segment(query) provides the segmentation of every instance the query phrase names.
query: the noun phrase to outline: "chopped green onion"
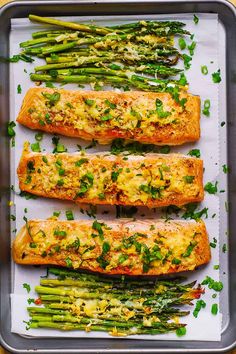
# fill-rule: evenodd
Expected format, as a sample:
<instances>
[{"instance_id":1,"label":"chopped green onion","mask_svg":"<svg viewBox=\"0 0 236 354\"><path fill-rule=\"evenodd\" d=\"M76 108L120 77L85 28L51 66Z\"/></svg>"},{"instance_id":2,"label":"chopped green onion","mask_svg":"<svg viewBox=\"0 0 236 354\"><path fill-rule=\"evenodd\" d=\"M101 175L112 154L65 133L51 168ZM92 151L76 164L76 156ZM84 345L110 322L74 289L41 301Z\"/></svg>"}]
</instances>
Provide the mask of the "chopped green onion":
<instances>
[{"instance_id":1,"label":"chopped green onion","mask_svg":"<svg viewBox=\"0 0 236 354\"><path fill-rule=\"evenodd\" d=\"M210 116L210 108L211 104L209 99L206 99L204 102L204 107L202 111L203 114L208 117Z\"/></svg>"},{"instance_id":2,"label":"chopped green onion","mask_svg":"<svg viewBox=\"0 0 236 354\"><path fill-rule=\"evenodd\" d=\"M211 312L213 315L217 315L218 311L218 304L214 303L216 304L212 304L211 311Z\"/></svg>"},{"instance_id":3,"label":"chopped green onion","mask_svg":"<svg viewBox=\"0 0 236 354\"><path fill-rule=\"evenodd\" d=\"M31 146L31 150L34 152L41 152L41 150L39 142L35 142L37 143L32 143Z\"/></svg>"},{"instance_id":4,"label":"chopped green onion","mask_svg":"<svg viewBox=\"0 0 236 354\"><path fill-rule=\"evenodd\" d=\"M74 216L72 210L67 210L66 212L66 216L67 220L74 220Z\"/></svg>"},{"instance_id":5,"label":"chopped green onion","mask_svg":"<svg viewBox=\"0 0 236 354\"><path fill-rule=\"evenodd\" d=\"M208 74L208 70L207 66L203 65L205 66L201 66L201 71L203 75L207 75Z\"/></svg>"}]
</instances>

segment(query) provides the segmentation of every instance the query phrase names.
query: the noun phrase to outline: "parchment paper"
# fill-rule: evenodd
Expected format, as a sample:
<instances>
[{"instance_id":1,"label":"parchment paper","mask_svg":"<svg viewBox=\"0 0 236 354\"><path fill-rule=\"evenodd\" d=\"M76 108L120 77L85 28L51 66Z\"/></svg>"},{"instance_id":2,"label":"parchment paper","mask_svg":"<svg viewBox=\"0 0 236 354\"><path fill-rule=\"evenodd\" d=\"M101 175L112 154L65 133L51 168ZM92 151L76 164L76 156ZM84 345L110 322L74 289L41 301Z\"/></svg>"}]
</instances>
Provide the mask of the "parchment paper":
<instances>
[{"instance_id":1,"label":"parchment paper","mask_svg":"<svg viewBox=\"0 0 236 354\"><path fill-rule=\"evenodd\" d=\"M106 17L106 19L99 17L93 18L95 23L105 25L124 23L145 19L157 20L161 19L166 20L173 19L185 22L189 31L195 35L194 39L197 43L191 68L185 73L190 84L189 91L194 94L200 95L202 102L202 107L205 99L209 99L211 103L210 117L201 116L201 138L199 142L185 145L181 147L171 148L172 152L188 153L190 149L196 148L200 149L205 168L204 177L204 184L209 181L214 183L217 179L221 168L219 164L219 149L223 147L219 145L219 122L226 119L219 117L219 90L222 84L216 84L212 82L211 74L219 69L218 51L219 47L218 19L216 14L197 14L200 22L196 25L193 21L193 15L189 14L179 15L141 16L137 17L129 16ZM63 332L48 329L26 330L26 326L23 320L27 321L29 317L26 308L28 306L27 299L37 297L33 287L39 284L40 276L45 274L45 268L13 265L13 286L11 298L12 332L24 335L47 337L80 337L113 338L106 333L77 331ZM76 219L89 218L86 213L81 213L79 207L68 202L39 198L35 200L27 200L19 196L18 181L15 173L23 147L23 143L27 140L31 142L35 141L35 132L16 124L16 146L11 151L11 159L12 177L11 184L15 186L16 193L12 196L14 204L11 211L16 214L16 221L12 226L12 230L21 228L24 224L23 217L32 218L47 218L52 215L54 211L61 211L60 219L65 219L65 211L69 209L73 211ZM197 319L193 317L192 313L188 316L181 319L182 323L187 323L187 334L183 337L177 337L175 333L154 336L146 335L138 335L126 338L161 340L196 340L219 341L221 336L221 312L214 316L211 312L211 304L216 303L220 306L218 293L216 298L212 298L214 291L207 289L202 298L207 304L205 309L201 310ZM208 207L208 217L205 221L211 242L214 236L217 240L216 248L212 249L212 258L209 264L189 274L187 281L196 280L200 283L207 275L219 281L219 270L215 270L214 265L219 265L219 217L224 218L223 212L219 216L219 201L224 194L210 195L206 192L204 201L200 204L199 209ZM11 119L15 120L19 111L23 97L28 89L35 84L29 80L29 73L33 71L33 67L43 62L37 58L33 64L19 62L11 65ZM11 55L17 54L19 50L19 42L29 39L31 33L44 27L32 23L25 19L13 19L10 40L10 47ZM115 207L97 207L97 219L110 219L115 217ZM61 142L67 147L69 152L77 151L76 143L85 146L89 144L78 139L60 137ZM42 150L49 152L53 151L52 136L45 133L41 146ZM156 213L145 208L140 208L138 214L140 218L151 217L156 218L161 216L159 209ZM23 287L23 282L31 285L31 291L28 295ZM206 65L209 72L205 77L201 72L201 65ZM107 149L107 147L98 146L94 149L88 150L90 152ZM222 179L219 189L226 189L226 180ZM78 89L77 85L65 85L66 89ZM17 94L17 84L22 86L22 94ZM84 17L81 21L88 22L91 18ZM70 17L70 21L82 19ZM101 213L105 210L110 212L105 215ZM224 76L224 68L220 67L222 74ZM92 89L87 85L85 89ZM13 239L16 234L12 232ZM188 45L192 41L188 39ZM189 54L188 50L184 51Z\"/></svg>"}]
</instances>

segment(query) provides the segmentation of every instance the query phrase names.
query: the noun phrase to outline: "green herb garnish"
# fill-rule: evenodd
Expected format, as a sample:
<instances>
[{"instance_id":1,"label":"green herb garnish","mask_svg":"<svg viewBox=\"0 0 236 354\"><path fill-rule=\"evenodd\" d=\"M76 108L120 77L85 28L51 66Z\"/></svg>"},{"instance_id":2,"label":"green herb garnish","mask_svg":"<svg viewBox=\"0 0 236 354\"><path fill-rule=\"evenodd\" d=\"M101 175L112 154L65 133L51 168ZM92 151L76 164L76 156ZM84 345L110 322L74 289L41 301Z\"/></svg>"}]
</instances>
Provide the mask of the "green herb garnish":
<instances>
[{"instance_id":1,"label":"green herb garnish","mask_svg":"<svg viewBox=\"0 0 236 354\"><path fill-rule=\"evenodd\" d=\"M200 158L201 154L199 149L193 149L189 151L188 154L188 155L198 157L196 158Z\"/></svg>"},{"instance_id":2,"label":"green herb garnish","mask_svg":"<svg viewBox=\"0 0 236 354\"><path fill-rule=\"evenodd\" d=\"M195 310L194 308L193 315L196 319L197 318L199 313L201 309L206 307L206 304L204 300L198 300L196 303Z\"/></svg>"},{"instance_id":3,"label":"green herb garnish","mask_svg":"<svg viewBox=\"0 0 236 354\"><path fill-rule=\"evenodd\" d=\"M217 315L218 311L218 304L214 303L213 305L212 303L211 312L213 315Z\"/></svg>"},{"instance_id":4,"label":"green herb garnish","mask_svg":"<svg viewBox=\"0 0 236 354\"><path fill-rule=\"evenodd\" d=\"M199 19L194 13L193 20L195 24L198 24L199 20Z\"/></svg>"},{"instance_id":5,"label":"green herb garnish","mask_svg":"<svg viewBox=\"0 0 236 354\"><path fill-rule=\"evenodd\" d=\"M41 152L41 150L39 142L35 142L37 143L32 143L31 146L31 150L34 152Z\"/></svg>"},{"instance_id":6,"label":"green herb garnish","mask_svg":"<svg viewBox=\"0 0 236 354\"><path fill-rule=\"evenodd\" d=\"M203 75L207 75L208 73L208 69L206 65L202 66L201 67L201 71Z\"/></svg>"},{"instance_id":7,"label":"green herb garnish","mask_svg":"<svg viewBox=\"0 0 236 354\"><path fill-rule=\"evenodd\" d=\"M23 283L23 288L25 288L28 294L31 290L31 288L29 284L25 283Z\"/></svg>"},{"instance_id":8,"label":"green herb garnish","mask_svg":"<svg viewBox=\"0 0 236 354\"><path fill-rule=\"evenodd\" d=\"M205 185L204 190L208 192L210 194L216 194L218 189L217 190L217 186L218 182L216 180L215 184L214 184L210 182L209 182Z\"/></svg>"},{"instance_id":9,"label":"green herb garnish","mask_svg":"<svg viewBox=\"0 0 236 354\"><path fill-rule=\"evenodd\" d=\"M209 117L210 115L210 108L211 104L209 99L206 99L204 102L204 104L202 112L205 116Z\"/></svg>"},{"instance_id":10,"label":"green herb garnish","mask_svg":"<svg viewBox=\"0 0 236 354\"><path fill-rule=\"evenodd\" d=\"M72 210L68 210L65 212L67 220L74 220L74 216Z\"/></svg>"},{"instance_id":11,"label":"green herb garnish","mask_svg":"<svg viewBox=\"0 0 236 354\"><path fill-rule=\"evenodd\" d=\"M219 71L212 73L212 79L214 83L218 83L221 82L221 76L220 69L217 70Z\"/></svg>"},{"instance_id":12,"label":"green herb garnish","mask_svg":"<svg viewBox=\"0 0 236 354\"><path fill-rule=\"evenodd\" d=\"M186 42L184 38L182 37L180 37L178 41L179 46L181 50L184 50L186 47Z\"/></svg>"},{"instance_id":13,"label":"green herb garnish","mask_svg":"<svg viewBox=\"0 0 236 354\"><path fill-rule=\"evenodd\" d=\"M49 101L46 101L46 106L48 106L50 108L56 105L56 104L60 99L60 94L59 92L55 92L52 94L50 94L46 92L42 92L42 95Z\"/></svg>"}]
</instances>

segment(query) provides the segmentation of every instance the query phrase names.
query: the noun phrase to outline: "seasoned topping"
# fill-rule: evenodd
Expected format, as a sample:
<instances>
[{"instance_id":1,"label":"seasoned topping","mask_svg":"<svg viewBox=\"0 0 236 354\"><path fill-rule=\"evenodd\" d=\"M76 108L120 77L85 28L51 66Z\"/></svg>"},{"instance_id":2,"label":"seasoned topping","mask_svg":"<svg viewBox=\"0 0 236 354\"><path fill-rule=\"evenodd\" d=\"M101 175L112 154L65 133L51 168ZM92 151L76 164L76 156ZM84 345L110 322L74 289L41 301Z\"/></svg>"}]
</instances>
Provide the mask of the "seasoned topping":
<instances>
[{"instance_id":1,"label":"seasoned topping","mask_svg":"<svg viewBox=\"0 0 236 354\"><path fill-rule=\"evenodd\" d=\"M25 191L32 193L36 191L39 195L57 197L74 201L79 200L86 200L87 203L93 203L96 199L96 203L106 203L144 205L150 202L155 203L155 205L184 204L202 199L203 193L202 183L199 178L202 174L202 164L201 160L189 157L178 155L150 155L135 157L130 157L125 161L123 157L105 154L101 155L60 154L34 155L30 154L29 158L25 157L18 170L20 183L20 188Z\"/></svg>"},{"instance_id":2,"label":"seasoned topping","mask_svg":"<svg viewBox=\"0 0 236 354\"><path fill-rule=\"evenodd\" d=\"M28 221L26 230L30 230L30 236L26 247L24 250L25 257L29 257L33 255L38 255L43 258L47 257L50 264L50 259L62 261L65 266L75 268L82 267L93 270L101 269L108 272L114 270L126 270L131 273L148 273L157 268L161 270L160 273L167 273L176 270L193 269L199 254L199 243L203 242L203 238L206 238L206 232L202 222L187 223L182 221L167 222L161 221L152 224L148 222L137 223L117 222L106 223L96 220L94 222L86 221L67 221L50 220L46 221Z\"/></svg>"}]
</instances>

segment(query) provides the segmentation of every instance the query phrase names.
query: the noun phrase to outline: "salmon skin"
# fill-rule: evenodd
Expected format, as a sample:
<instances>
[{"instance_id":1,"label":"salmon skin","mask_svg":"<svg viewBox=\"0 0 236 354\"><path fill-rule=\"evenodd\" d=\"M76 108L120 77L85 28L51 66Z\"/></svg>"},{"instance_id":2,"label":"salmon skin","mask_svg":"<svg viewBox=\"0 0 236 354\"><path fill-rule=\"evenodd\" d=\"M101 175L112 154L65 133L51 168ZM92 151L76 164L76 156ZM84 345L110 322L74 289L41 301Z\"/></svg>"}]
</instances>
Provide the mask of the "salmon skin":
<instances>
[{"instance_id":1,"label":"salmon skin","mask_svg":"<svg viewBox=\"0 0 236 354\"><path fill-rule=\"evenodd\" d=\"M208 238L204 222L173 220L169 221L159 220L131 221L124 220L114 221L92 221L88 220L72 221L46 220L29 220L21 229L13 243L13 258L16 263L23 264L53 265L64 266L76 269L85 269L102 273L111 274L145 275L158 275L193 270L197 267L209 262L211 256Z\"/></svg>"},{"instance_id":2,"label":"salmon skin","mask_svg":"<svg viewBox=\"0 0 236 354\"><path fill-rule=\"evenodd\" d=\"M59 154L39 153L30 152L26 143L18 168L19 185L21 190L27 192L44 197L68 200L79 203L146 206L150 208L172 205L182 205L193 202L200 202L204 198L203 181L203 160L179 154L147 154L143 156L117 156L104 153L97 154L63 153Z\"/></svg>"},{"instance_id":3,"label":"salmon skin","mask_svg":"<svg viewBox=\"0 0 236 354\"><path fill-rule=\"evenodd\" d=\"M101 92L91 91L71 91L62 89L40 88L31 88L27 92L17 119L19 123L31 129L36 129L51 133L55 133L67 136L81 138L87 140L96 139L99 143L104 144L110 143L113 139L118 138L134 140L139 142L160 145L179 145L184 143L197 141L200 137L200 97L183 92L180 95L181 102L186 101L184 105L177 103L169 93L137 92L133 91L131 92L119 93L112 91L105 91Z\"/></svg>"}]
</instances>

